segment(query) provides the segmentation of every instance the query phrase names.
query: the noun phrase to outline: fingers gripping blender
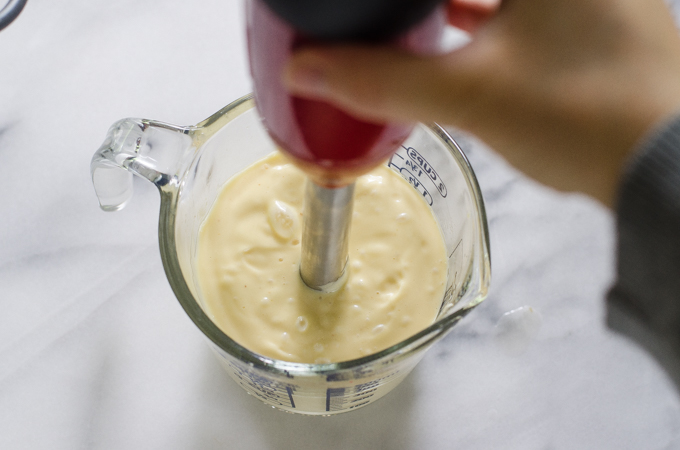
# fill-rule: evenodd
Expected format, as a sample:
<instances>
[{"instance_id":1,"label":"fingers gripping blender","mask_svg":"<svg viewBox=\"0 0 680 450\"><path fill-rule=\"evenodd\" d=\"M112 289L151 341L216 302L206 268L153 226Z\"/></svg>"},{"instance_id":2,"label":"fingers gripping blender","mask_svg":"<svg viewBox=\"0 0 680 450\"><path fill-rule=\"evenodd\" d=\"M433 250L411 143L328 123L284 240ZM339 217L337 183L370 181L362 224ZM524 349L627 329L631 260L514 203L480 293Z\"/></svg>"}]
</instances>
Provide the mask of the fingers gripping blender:
<instances>
[{"instance_id":1,"label":"fingers gripping blender","mask_svg":"<svg viewBox=\"0 0 680 450\"><path fill-rule=\"evenodd\" d=\"M431 54L437 51L445 19L439 0L250 0L248 4L248 48L257 108L270 135L284 152L309 176L305 194L305 209L301 250L300 275L309 288L324 291L334 291L342 285L347 261L349 231L353 205L354 179L375 167L392 154L411 131L412 125L393 123L373 123L357 119L325 102L292 96L284 88L281 77L284 66L293 51L303 46L318 43L387 43L418 54Z\"/></svg>"}]
</instances>

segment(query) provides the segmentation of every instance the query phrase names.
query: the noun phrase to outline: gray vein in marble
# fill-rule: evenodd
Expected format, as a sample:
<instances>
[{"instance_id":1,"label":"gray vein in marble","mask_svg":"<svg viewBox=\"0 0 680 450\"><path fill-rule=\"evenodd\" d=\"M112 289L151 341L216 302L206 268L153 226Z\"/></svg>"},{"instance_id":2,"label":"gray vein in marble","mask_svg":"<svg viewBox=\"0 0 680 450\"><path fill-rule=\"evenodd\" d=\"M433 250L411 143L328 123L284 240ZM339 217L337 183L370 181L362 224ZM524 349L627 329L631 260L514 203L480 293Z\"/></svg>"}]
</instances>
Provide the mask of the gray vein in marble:
<instances>
[{"instance_id":1,"label":"gray vein in marble","mask_svg":"<svg viewBox=\"0 0 680 450\"><path fill-rule=\"evenodd\" d=\"M85 286L79 287L79 293L63 301L59 308L48 316L33 324L31 328L24 330L10 342L3 342L3 347L0 351L0 359L4 363L0 368L0 381L10 377L15 371L41 354L46 349L58 342L59 338L87 319L90 315L108 301L116 297L118 292L134 281L149 275L149 271L158 268L155 264L157 250L154 245L132 254L117 267L110 269L99 279Z\"/></svg>"},{"instance_id":2,"label":"gray vein in marble","mask_svg":"<svg viewBox=\"0 0 680 450\"><path fill-rule=\"evenodd\" d=\"M13 123L11 124L0 124L0 152L2 151L3 147L1 144L4 137L8 132L15 124Z\"/></svg>"}]
</instances>

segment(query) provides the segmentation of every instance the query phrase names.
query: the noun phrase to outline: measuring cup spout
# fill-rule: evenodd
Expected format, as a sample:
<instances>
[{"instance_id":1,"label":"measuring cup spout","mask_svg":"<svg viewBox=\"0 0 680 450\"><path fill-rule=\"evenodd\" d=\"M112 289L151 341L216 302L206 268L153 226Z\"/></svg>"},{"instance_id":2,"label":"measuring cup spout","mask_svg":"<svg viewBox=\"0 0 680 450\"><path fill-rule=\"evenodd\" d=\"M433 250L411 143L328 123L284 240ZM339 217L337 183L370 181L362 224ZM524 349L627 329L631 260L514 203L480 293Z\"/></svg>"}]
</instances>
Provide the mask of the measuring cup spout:
<instances>
[{"instance_id":1,"label":"measuring cup spout","mask_svg":"<svg viewBox=\"0 0 680 450\"><path fill-rule=\"evenodd\" d=\"M91 163L92 180L101 208L106 211L116 211L122 209L132 196L133 190L133 174L149 180L162 190L173 189L177 186L178 180L191 159L191 154L195 149L192 138L196 127L182 127L152 120L129 118L118 121L111 126L103 143L93 156Z\"/></svg>"}]
</instances>

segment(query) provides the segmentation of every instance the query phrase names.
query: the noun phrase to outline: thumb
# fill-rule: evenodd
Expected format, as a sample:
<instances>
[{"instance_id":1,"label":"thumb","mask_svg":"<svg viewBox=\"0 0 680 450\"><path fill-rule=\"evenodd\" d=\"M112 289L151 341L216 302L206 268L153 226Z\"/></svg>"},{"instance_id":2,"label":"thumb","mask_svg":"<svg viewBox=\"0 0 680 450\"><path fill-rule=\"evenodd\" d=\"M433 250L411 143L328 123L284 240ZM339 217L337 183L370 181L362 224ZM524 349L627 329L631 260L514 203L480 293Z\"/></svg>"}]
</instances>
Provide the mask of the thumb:
<instances>
[{"instance_id":1,"label":"thumb","mask_svg":"<svg viewBox=\"0 0 680 450\"><path fill-rule=\"evenodd\" d=\"M338 46L339 47L307 48L295 53L284 71L284 84L291 93L303 97L327 101L363 119L377 121L437 121L452 124L458 121L453 116L462 99L460 95L466 91L464 77L455 67L453 54L429 57L416 56L393 48L382 47Z\"/></svg>"}]
</instances>

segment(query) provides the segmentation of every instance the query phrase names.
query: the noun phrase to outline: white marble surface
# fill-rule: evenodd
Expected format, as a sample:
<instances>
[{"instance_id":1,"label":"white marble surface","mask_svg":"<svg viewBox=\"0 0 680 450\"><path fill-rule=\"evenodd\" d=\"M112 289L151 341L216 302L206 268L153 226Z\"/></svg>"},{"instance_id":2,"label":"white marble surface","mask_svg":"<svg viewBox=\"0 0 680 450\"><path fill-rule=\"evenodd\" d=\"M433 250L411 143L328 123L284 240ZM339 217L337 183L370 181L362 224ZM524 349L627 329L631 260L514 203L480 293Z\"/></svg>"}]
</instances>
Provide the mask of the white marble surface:
<instances>
[{"instance_id":1,"label":"white marble surface","mask_svg":"<svg viewBox=\"0 0 680 450\"><path fill-rule=\"evenodd\" d=\"M184 314L166 282L155 237L159 197L150 184L139 183L131 204L119 214L100 212L90 181L89 160L112 122L126 116L151 118L184 125L198 122L250 89L244 50L244 24L240 2L233 0L166 1L30 0L17 21L0 34L0 311L0 449L267 449L272 448L413 449L663 449L680 447L680 402L667 377L649 356L603 327L603 297L613 273L613 220L609 213L584 197L556 194L524 178L477 141L457 133L479 177L489 215L493 264L492 291L486 302L432 349L408 379L387 397L361 410L330 418L296 416L276 411L250 397L225 375L195 327ZM502 338L517 332L505 312L529 305L541 316L521 345L508 347Z\"/></svg>"}]
</instances>

